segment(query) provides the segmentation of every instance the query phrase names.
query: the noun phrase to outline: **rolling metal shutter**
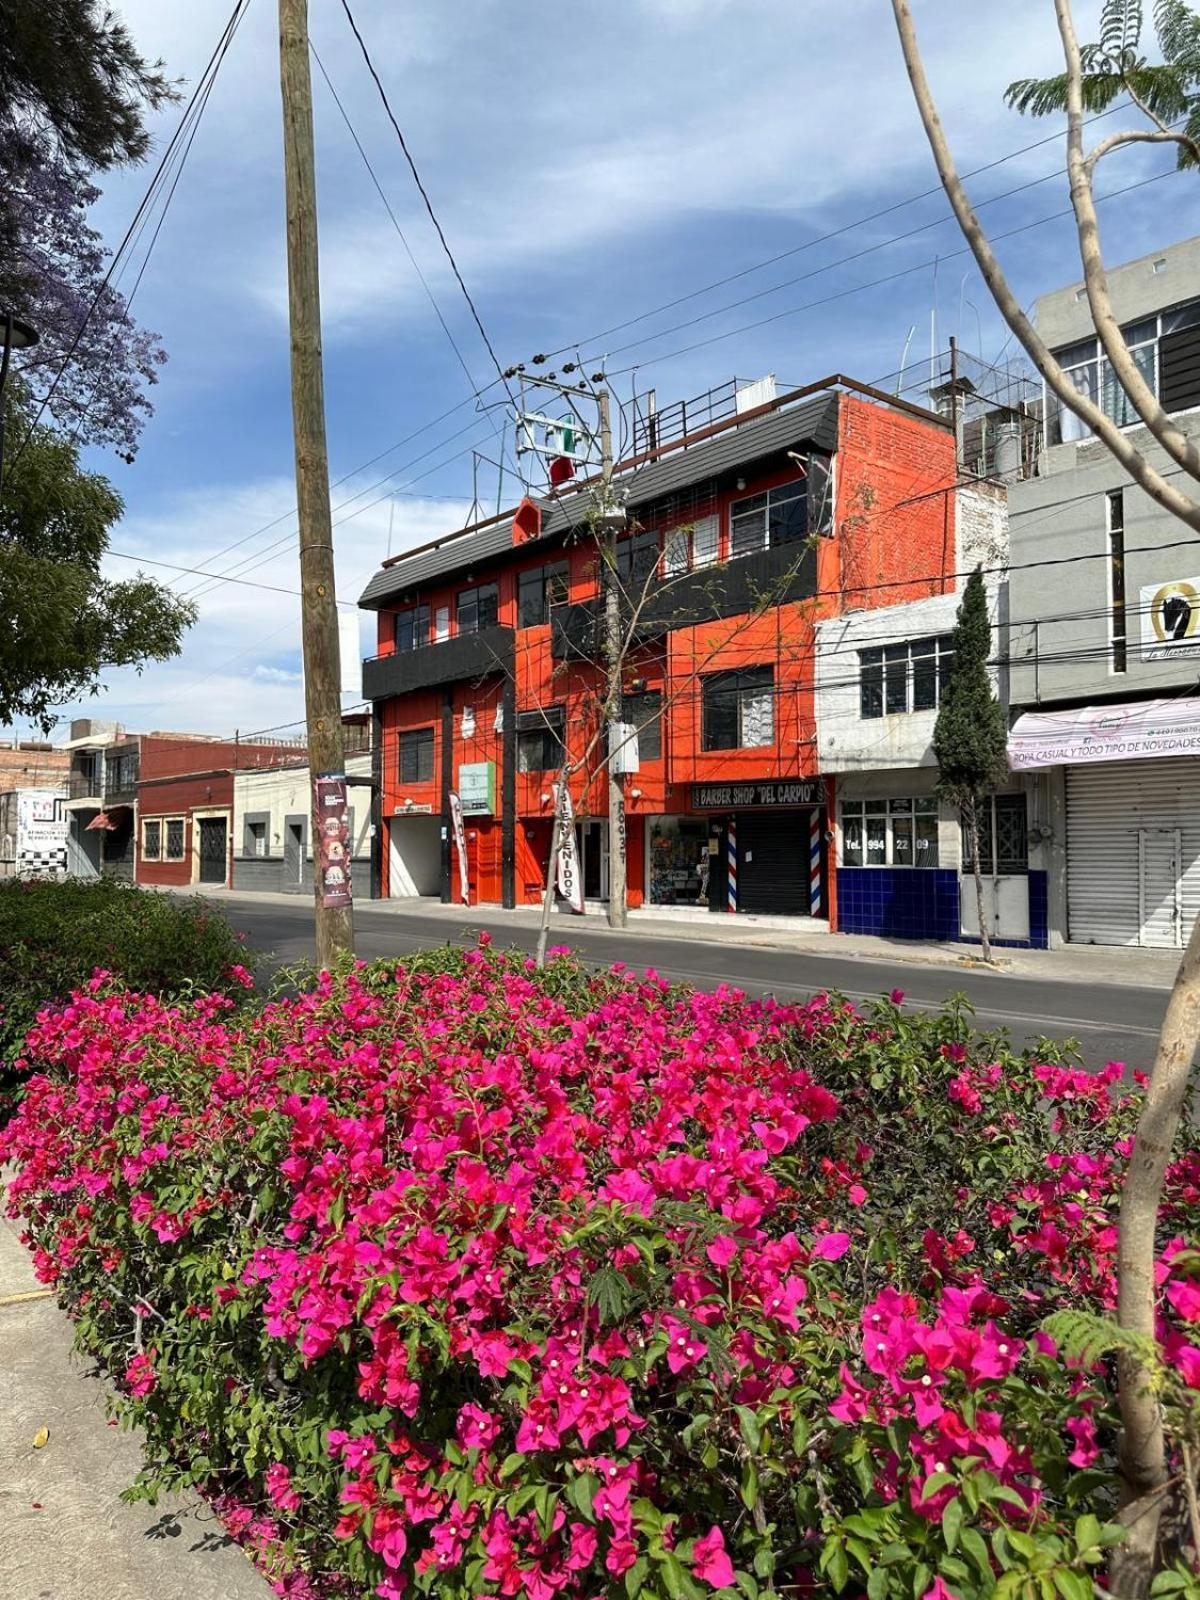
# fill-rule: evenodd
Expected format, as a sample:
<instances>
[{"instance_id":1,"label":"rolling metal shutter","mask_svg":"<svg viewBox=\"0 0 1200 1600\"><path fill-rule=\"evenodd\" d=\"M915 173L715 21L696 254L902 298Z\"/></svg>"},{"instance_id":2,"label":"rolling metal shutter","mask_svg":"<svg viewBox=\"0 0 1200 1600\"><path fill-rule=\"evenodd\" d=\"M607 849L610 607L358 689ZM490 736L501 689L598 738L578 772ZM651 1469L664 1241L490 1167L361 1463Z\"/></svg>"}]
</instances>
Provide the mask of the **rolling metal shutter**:
<instances>
[{"instance_id":1,"label":"rolling metal shutter","mask_svg":"<svg viewBox=\"0 0 1200 1600\"><path fill-rule=\"evenodd\" d=\"M744 811L737 813L738 863L738 899L740 912L768 915L809 915L809 811L795 811L775 813Z\"/></svg>"},{"instance_id":2,"label":"rolling metal shutter","mask_svg":"<svg viewBox=\"0 0 1200 1600\"><path fill-rule=\"evenodd\" d=\"M1070 767L1066 770L1068 935L1071 942L1113 945L1160 944L1163 921L1161 906L1147 905L1143 927L1142 858L1139 837L1144 831L1180 830L1180 924L1184 941L1200 909L1200 760L1184 757Z\"/></svg>"}]
</instances>

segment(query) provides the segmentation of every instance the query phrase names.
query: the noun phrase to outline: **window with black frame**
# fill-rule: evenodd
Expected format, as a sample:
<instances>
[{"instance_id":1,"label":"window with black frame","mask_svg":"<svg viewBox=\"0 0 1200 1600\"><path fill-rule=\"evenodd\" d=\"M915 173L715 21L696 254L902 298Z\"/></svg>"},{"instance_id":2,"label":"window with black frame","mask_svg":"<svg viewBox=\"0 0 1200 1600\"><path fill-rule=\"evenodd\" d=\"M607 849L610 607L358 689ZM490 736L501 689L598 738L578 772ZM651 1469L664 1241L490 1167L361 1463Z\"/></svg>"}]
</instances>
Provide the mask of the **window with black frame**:
<instances>
[{"instance_id":1,"label":"window with black frame","mask_svg":"<svg viewBox=\"0 0 1200 1600\"><path fill-rule=\"evenodd\" d=\"M185 844L185 827L183 818L173 818L167 820L165 824L165 859L169 861L179 861L184 858Z\"/></svg>"},{"instance_id":2,"label":"window with black frame","mask_svg":"<svg viewBox=\"0 0 1200 1600\"><path fill-rule=\"evenodd\" d=\"M396 613L394 621L394 636L395 648L397 652L411 651L429 643L430 623L430 611L427 603Z\"/></svg>"},{"instance_id":3,"label":"window with black frame","mask_svg":"<svg viewBox=\"0 0 1200 1600\"><path fill-rule=\"evenodd\" d=\"M736 558L802 541L808 535L808 484L804 477L784 485L734 502L730 505L730 557Z\"/></svg>"},{"instance_id":4,"label":"window with black frame","mask_svg":"<svg viewBox=\"0 0 1200 1600\"><path fill-rule=\"evenodd\" d=\"M462 592L457 595L456 612L457 631L460 635L469 634L497 625L499 593L497 584L490 583Z\"/></svg>"},{"instance_id":5,"label":"window with black frame","mask_svg":"<svg viewBox=\"0 0 1200 1600\"><path fill-rule=\"evenodd\" d=\"M414 784L432 782L434 775L434 731L432 727L401 731L398 741L399 777L401 783Z\"/></svg>"},{"instance_id":6,"label":"window with black frame","mask_svg":"<svg viewBox=\"0 0 1200 1600\"><path fill-rule=\"evenodd\" d=\"M616 575L619 585L624 592L634 598L639 598L657 571L660 557L659 535L655 529L639 528L617 542L615 553Z\"/></svg>"},{"instance_id":7,"label":"window with black frame","mask_svg":"<svg viewBox=\"0 0 1200 1600\"><path fill-rule=\"evenodd\" d=\"M937 708L948 681L953 661L952 635L946 635L860 650L860 716L865 719Z\"/></svg>"},{"instance_id":8,"label":"window with black frame","mask_svg":"<svg viewBox=\"0 0 1200 1600\"><path fill-rule=\"evenodd\" d=\"M715 674L703 678L702 695L702 749L706 751L766 747L774 745L774 674L772 666L765 666Z\"/></svg>"},{"instance_id":9,"label":"window with black frame","mask_svg":"<svg viewBox=\"0 0 1200 1600\"><path fill-rule=\"evenodd\" d=\"M569 596L569 564L564 561L550 564L521 573L518 580L519 625L523 628L548 624L552 607L566 603Z\"/></svg>"},{"instance_id":10,"label":"window with black frame","mask_svg":"<svg viewBox=\"0 0 1200 1600\"><path fill-rule=\"evenodd\" d=\"M662 698L659 690L624 695L622 699L622 721L636 730L639 763L659 760L661 756L661 720Z\"/></svg>"},{"instance_id":11,"label":"window with black frame","mask_svg":"<svg viewBox=\"0 0 1200 1600\"><path fill-rule=\"evenodd\" d=\"M162 826L161 819L147 820L143 823L143 859L147 861L157 861L161 858L162 846Z\"/></svg>"},{"instance_id":12,"label":"window with black frame","mask_svg":"<svg viewBox=\"0 0 1200 1600\"><path fill-rule=\"evenodd\" d=\"M523 773L558 771L563 765L565 747L564 742L565 713L563 706L553 706L548 708L518 713L516 720L517 770Z\"/></svg>"}]
</instances>

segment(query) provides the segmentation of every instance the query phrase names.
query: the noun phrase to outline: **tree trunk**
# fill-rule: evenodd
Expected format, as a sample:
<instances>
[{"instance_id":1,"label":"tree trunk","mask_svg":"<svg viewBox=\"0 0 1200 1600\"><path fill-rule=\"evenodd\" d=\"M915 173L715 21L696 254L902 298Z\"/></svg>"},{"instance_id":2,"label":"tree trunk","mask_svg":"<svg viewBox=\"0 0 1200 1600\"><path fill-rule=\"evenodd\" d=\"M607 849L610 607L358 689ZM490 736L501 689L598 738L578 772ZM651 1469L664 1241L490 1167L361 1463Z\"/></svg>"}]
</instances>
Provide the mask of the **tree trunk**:
<instances>
[{"instance_id":1,"label":"tree trunk","mask_svg":"<svg viewBox=\"0 0 1200 1600\"><path fill-rule=\"evenodd\" d=\"M980 853L978 802L974 797L964 808L973 863L973 872L976 894L978 919L983 959L990 964L992 959L991 938L984 912L983 886Z\"/></svg>"},{"instance_id":2,"label":"tree trunk","mask_svg":"<svg viewBox=\"0 0 1200 1600\"><path fill-rule=\"evenodd\" d=\"M1200 1033L1200 918L1194 926L1170 996L1123 1189L1120 1214L1118 1269L1118 1320L1121 1327L1154 1339L1156 1335L1155 1253L1157 1219L1165 1175L1188 1090ZM1109 1588L1121 1598L1145 1595L1153 1575L1159 1523L1165 1503L1169 1475L1161 1411L1148 1386L1148 1373L1134 1357L1123 1353L1118 1357L1118 1383L1123 1432L1120 1457L1125 1496L1121 1519L1130 1528L1125 1542L1113 1553Z\"/></svg>"},{"instance_id":3,"label":"tree trunk","mask_svg":"<svg viewBox=\"0 0 1200 1600\"><path fill-rule=\"evenodd\" d=\"M560 812L561 802L556 790L554 815L536 951L535 958L538 968L545 966L549 927L555 893L556 870L558 853L562 845L565 831L564 822ZM559 773L558 784L568 783L568 770L565 766Z\"/></svg>"}]
</instances>

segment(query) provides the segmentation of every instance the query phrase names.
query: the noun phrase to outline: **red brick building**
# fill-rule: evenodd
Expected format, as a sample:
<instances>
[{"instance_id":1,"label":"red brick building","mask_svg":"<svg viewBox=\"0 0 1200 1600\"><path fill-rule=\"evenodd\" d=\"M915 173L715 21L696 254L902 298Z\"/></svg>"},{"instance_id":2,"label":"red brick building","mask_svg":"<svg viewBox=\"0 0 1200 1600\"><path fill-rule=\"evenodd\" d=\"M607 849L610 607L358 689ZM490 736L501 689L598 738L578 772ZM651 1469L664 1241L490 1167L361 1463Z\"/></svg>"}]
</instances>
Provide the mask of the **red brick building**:
<instances>
[{"instance_id":1,"label":"red brick building","mask_svg":"<svg viewBox=\"0 0 1200 1600\"><path fill-rule=\"evenodd\" d=\"M618 467L615 482L626 498L627 530L616 546L622 593L645 595L624 672L625 722L638 729L636 770L624 777L629 906L683 906L836 919L836 882L828 840L834 787L817 768L813 693L815 624L851 609L919 598L953 586L956 460L953 433L943 418L840 378L800 390ZM458 869L451 842L450 793L462 799L471 903L536 904L546 881L557 773L598 737L603 676L597 639L604 589L584 486L474 526L390 561L373 577L360 603L378 612L378 654L364 666L364 690L378 717L382 893L458 895ZM593 760L571 783L586 899L607 898L606 778Z\"/></svg>"},{"instance_id":2,"label":"red brick building","mask_svg":"<svg viewBox=\"0 0 1200 1600\"><path fill-rule=\"evenodd\" d=\"M140 739L140 769L137 787L136 880L139 884L178 887L196 884L231 887L235 771L274 766L297 759L296 744L227 741L195 735L148 734Z\"/></svg>"}]
</instances>

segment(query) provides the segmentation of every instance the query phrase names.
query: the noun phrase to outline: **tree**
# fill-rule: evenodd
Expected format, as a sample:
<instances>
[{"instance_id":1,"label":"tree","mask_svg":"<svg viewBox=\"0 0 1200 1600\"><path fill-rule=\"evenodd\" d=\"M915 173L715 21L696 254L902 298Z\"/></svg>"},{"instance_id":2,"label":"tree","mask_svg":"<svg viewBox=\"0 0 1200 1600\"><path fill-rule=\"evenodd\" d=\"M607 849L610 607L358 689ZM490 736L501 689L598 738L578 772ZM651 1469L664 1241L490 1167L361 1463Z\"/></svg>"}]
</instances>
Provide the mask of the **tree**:
<instances>
[{"instance_id":1,"label":"tree","mask_svg":"<svg viewBox=\"0 0 1200 1600\"><path fill-rule=\"evenodd\" d=\"M32 380L42 373L59 375L51 412L82 442L110 445L129 459L150 408L144 393L165 357L157 337L135 327L122 296L105 282L106 249L85 216L100 194L90 175L144 160L151 138L144 117L177 97L176 87L165 77L161 63L147 61L137 49L127 28L98 0L5 0L0 35L0 307L33 323L41 340L24 369Z\"/></svg>"},{"instance_id":2,"label":"tree","mask_svg":"<svg viewBox=\"0 0 1200 1600\"><path fill-rule=\"evenodd\" d=\"M98 691L103 669L166 659L179 653L183 632L195 620L195 607L143 575L121 583L106 581L99 572L110 529L123 513L123 501L104 477L79 469L78 448L49 427L37 426L6 473L0 508L0 667L0 725L25 716L49 728L54 720L54 707Z\"/></svg>"},{"instance_id":3,"label":"tree","mask_svg":"<svg viewBox=\"0 0 1200 1600\"><path fill-rule=\"evenodd\" d=\"M999 782L1007 775L1007 728L1004 713L995 695L987 663L992 649L986 590L978 567L969 579L958 612L953 638L953 664L942 697L932 745L939 765L938 795L958 807L969 845L975 883L981 941L985 961L991 959L990 933L984 911L980 841L981 810Z\"/></svg>"},{"instance_id":4,"label":"tree","mask_svg":"<svg viewBox=\"0 0 1200 1600\"><path fill-rule=\"evenodd\" d=\"M1065 110L1067 169L1086 293L1095 329L1113 373L1142 423L1184 478L1200 482L1200 452L1161 406L1127 351L1111 303L1095 205L1094 182L1099 165L1117 149L1147 143L1175 145L1180 170L1200 166L1200 16L1182 0L1153 0L1152 19L1161 61L1151 62L1143 50L1143 0L1103 0L1098 43L1080 46L1069 0L1052 0L1065 69L1052 79L1016 81L1007 92L1011 105L1036 116ZM1155 1248L1158 1207L1200 1037L1200 919L1194 927L1172 990L1123 1189L1120 1219L1118 1320L1124 1330L1152 1341L1156 1336ZM943 188L997 308L1059 402L1077 414L1150 498L1191 528L1200 532L1200 502L1155 468L1140 451L1135 435L1122 430L1073 385L1021 308L962 185L927 79L908 0L892 0L904 61ZM1146 1594L1153 1576L1164 1509L1181 1488L1168 1463L1164 1425L1147 1366L1129 1349L1118 1360L1126 1539L1114 1554L1108 1587L1120 1597ZM1123 94L1142 118L1138 126L1108 134L1089 150L1085 149L1084 112L1113 104Z\"/></svg>"}]
</instances>

